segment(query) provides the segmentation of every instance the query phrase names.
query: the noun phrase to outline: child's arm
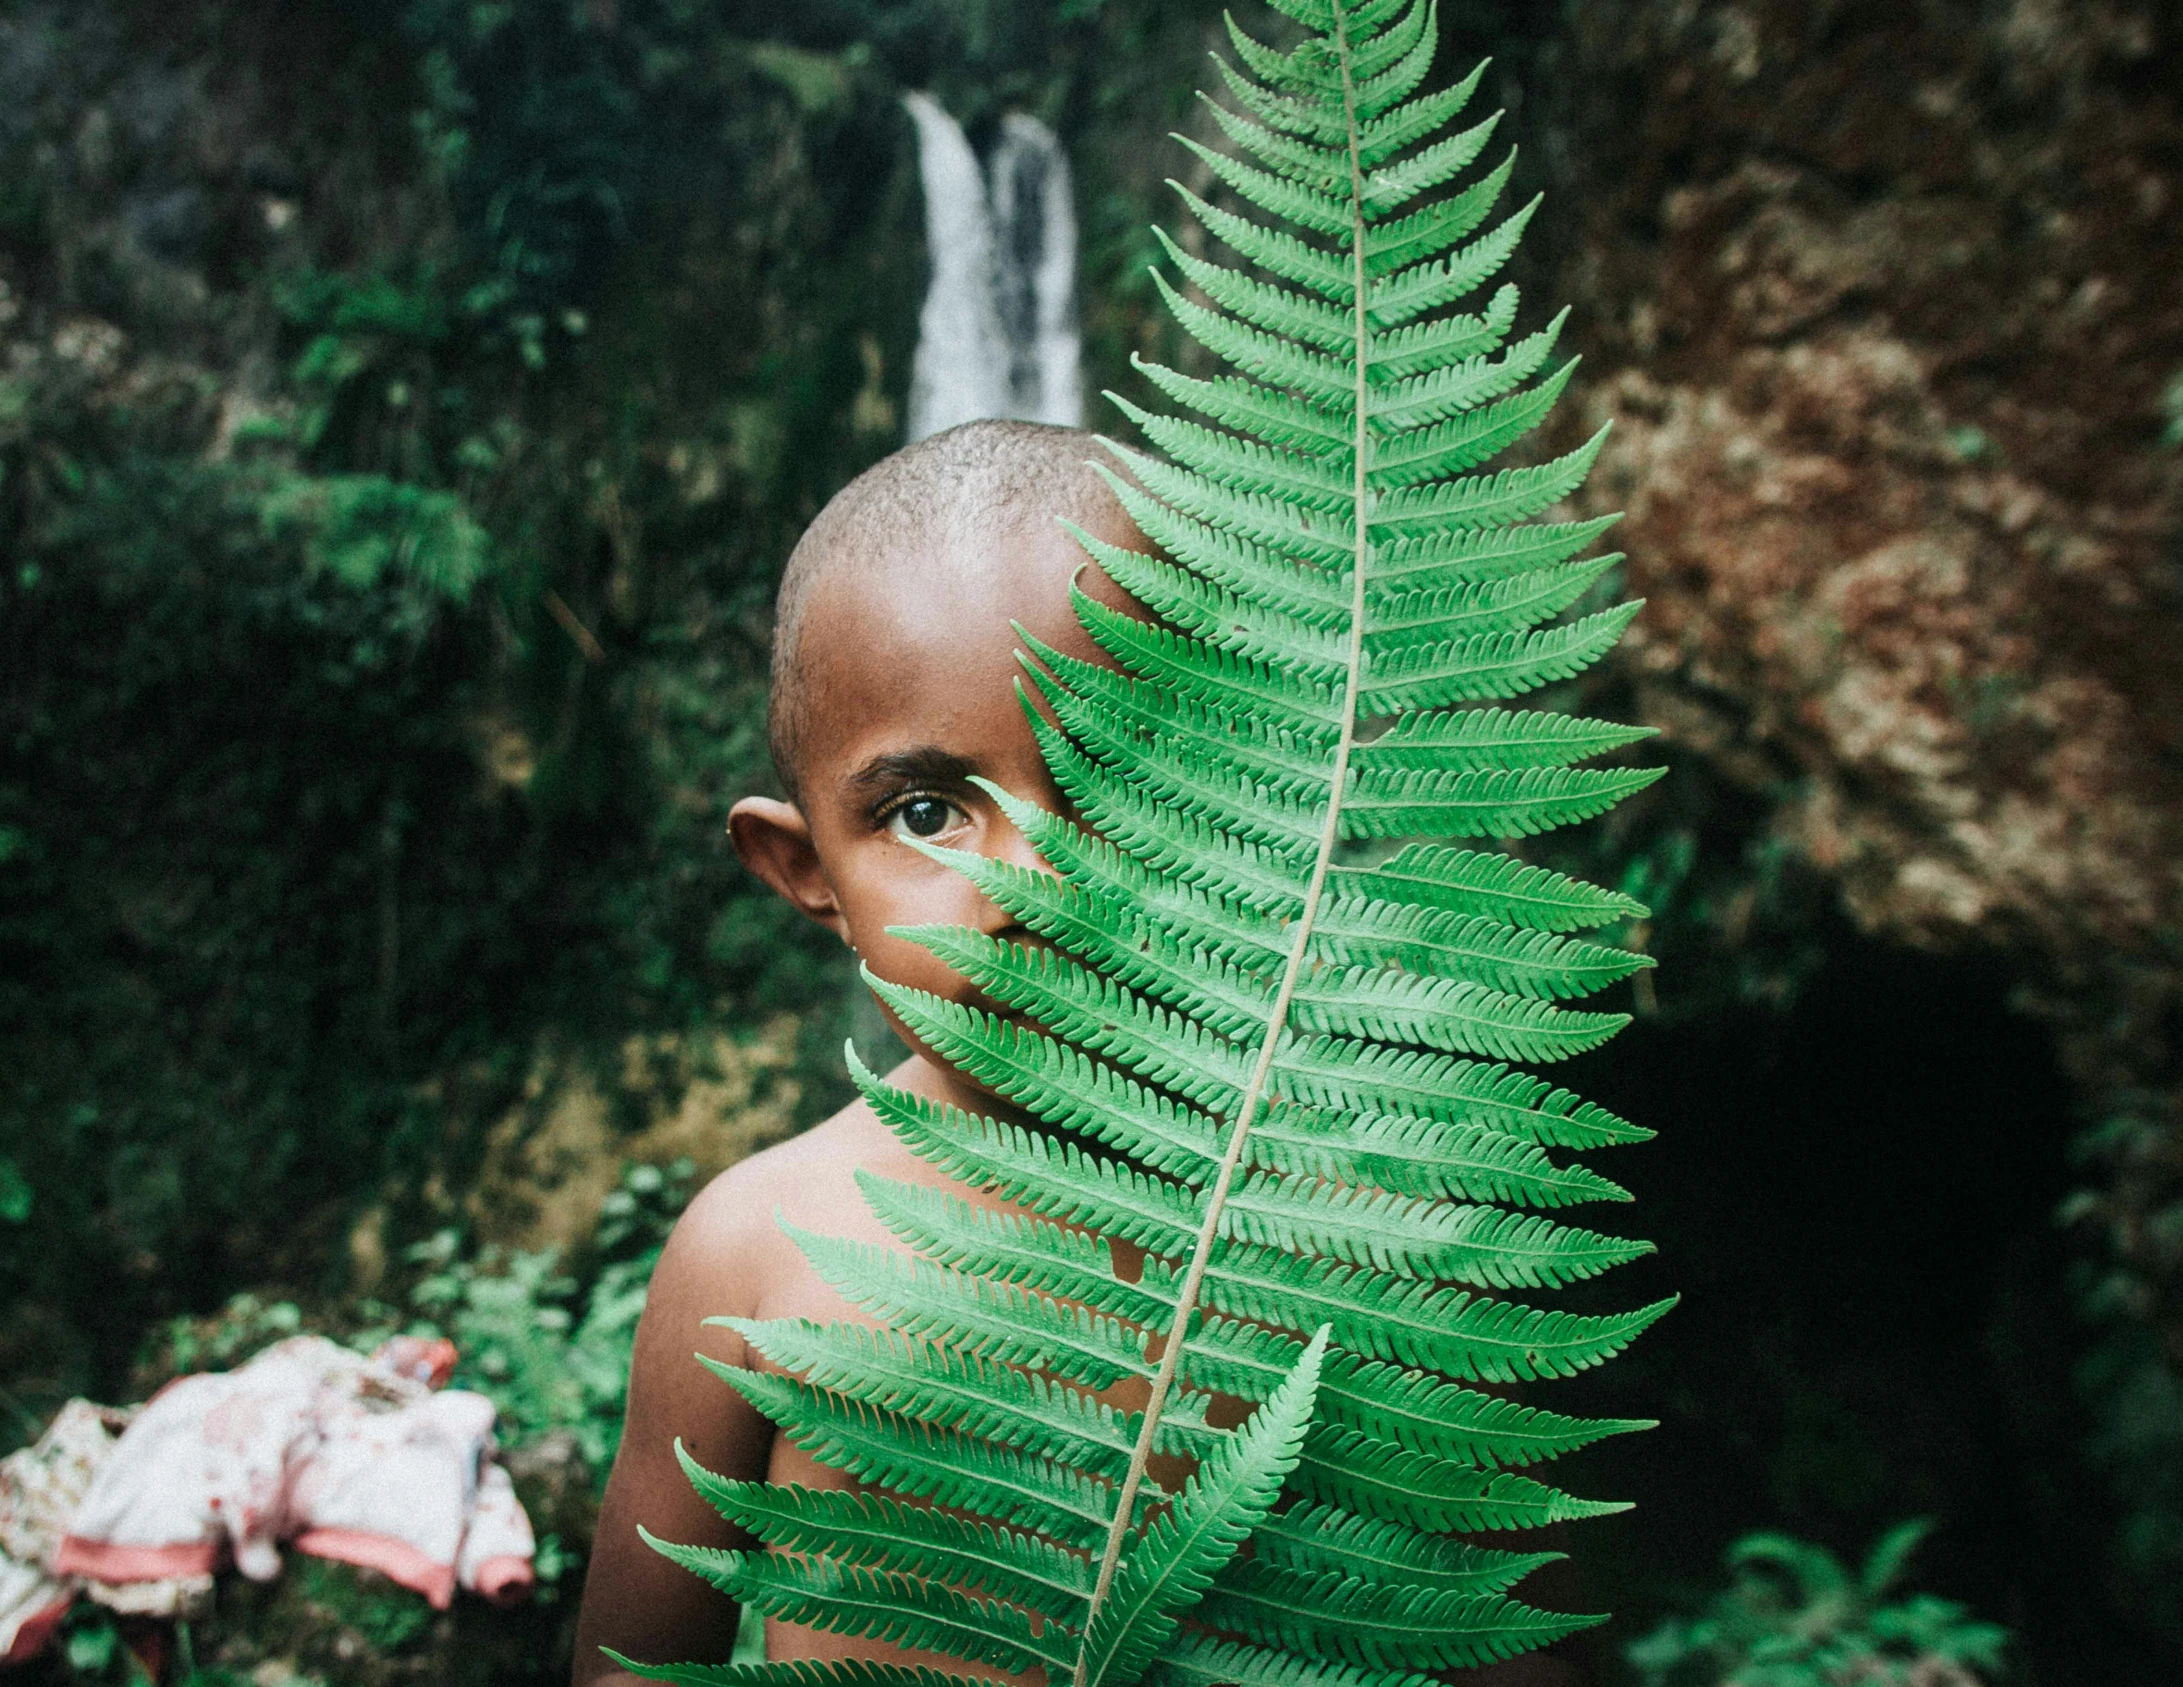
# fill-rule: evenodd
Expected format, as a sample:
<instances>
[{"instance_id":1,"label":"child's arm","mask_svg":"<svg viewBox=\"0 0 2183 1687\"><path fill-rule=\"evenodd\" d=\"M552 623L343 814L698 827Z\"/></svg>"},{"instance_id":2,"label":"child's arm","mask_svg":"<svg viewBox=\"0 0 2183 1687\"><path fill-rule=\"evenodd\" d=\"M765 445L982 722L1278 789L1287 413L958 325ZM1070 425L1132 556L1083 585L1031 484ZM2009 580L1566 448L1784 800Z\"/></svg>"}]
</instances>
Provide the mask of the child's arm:
<instances>
[{"instance_id":1,"label":"child's arm","mask_svg":"<svg viewBox=\"0 0 2183 1687\"><path fill-rule=\"evenodd\" d=\"M730 1364L746 1361L743 1340L730 1330L703 1324L710 1316L755 1314L765 1268L779 1242L769 1209L740 1187L734 1171L712 1181L678 1222L656 1269L635 1341L623 1434L600 1514L583 1594L572 1679L574 1687L637 1681L599 1652L602 1645L644 1662L725 1662L735 1645L737 1608L711 1586L652 1550L636 1534L639 1523L664 1540L715 1547L750 1546L697 1495L674 1455L677 1436L696 1460L728 1478L765 1478L773 1428L741 1396L696 1362L695 1351Z\"/></svg>"}]
</instances>

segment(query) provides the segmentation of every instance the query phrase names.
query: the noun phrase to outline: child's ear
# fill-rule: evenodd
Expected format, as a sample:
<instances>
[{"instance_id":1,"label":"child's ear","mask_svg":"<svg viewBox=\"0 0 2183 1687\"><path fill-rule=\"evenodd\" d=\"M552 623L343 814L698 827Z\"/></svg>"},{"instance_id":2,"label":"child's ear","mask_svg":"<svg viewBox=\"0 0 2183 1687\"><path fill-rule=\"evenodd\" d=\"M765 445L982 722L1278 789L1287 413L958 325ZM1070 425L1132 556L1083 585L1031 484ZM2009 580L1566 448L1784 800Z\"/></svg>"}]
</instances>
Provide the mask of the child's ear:
<instances>
[{"instance_id":1,"label":"child's ear","mask_svg":"<svg viewBox=\"0 0 2183 1687\"><path fill-rule=\"evenodd\" d=\"M846 942L850 938L840 904L820 862L807 822L795 804L771 798L745 797L732 807L727 826L731 841L742 863L798 910L828 927Z\"/></svg>"}]
</instances>

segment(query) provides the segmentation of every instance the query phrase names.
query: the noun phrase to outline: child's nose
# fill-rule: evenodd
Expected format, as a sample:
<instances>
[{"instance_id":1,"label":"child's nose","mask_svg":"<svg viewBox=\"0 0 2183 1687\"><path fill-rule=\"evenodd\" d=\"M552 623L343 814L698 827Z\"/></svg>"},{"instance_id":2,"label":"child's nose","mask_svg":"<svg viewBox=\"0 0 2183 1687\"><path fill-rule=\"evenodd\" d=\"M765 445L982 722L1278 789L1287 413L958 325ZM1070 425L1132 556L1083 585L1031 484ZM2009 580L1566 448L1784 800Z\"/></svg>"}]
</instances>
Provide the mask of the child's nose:
<instances>
[{"instance_id":1,"label":"child's nose","mask_svg":"<svg viewBox=\"0 0 2183 1687\"><path fill-rule=\"evenodd\" d=\"M1030 871L1051 875L1052 869L1038 854L1021 830L1004 819L1000 819L986 841L987 846L983 851L987 858ZM1015 916L988 900L988 928L993 936L1018 925Z\"/></svg>"},{"instance_id":2,"label":"child's nose","mask_svg":"<svg viewBox=\"0 0 2183 1687\"><path fill-rule=\"evenodd\" d=\"M1034 872L1051 873L1051 869L1021 830L1006 818L997 818L987 851L989 858Z\"/></svg>"}]
</instances>

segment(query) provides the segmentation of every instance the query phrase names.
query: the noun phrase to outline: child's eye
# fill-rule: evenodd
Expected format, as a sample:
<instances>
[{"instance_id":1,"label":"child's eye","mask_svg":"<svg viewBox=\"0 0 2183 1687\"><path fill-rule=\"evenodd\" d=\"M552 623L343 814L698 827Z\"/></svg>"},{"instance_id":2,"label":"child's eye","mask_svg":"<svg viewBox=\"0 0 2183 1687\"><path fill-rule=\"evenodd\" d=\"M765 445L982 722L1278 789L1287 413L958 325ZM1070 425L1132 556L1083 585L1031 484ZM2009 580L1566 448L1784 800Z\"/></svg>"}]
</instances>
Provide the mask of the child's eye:
<instances>
[{"instance_id":1,"label":"child's eye","mask_svg":"<svg viewBox=\"0 0 2183 1687\"><path fill-rule=\"evenodd\" d=\"M887 828L896 838L929 840L968 824L968 817L956 804L935 796L914 796L896 806L886 817Z\"/></svg>"}]
</instances>

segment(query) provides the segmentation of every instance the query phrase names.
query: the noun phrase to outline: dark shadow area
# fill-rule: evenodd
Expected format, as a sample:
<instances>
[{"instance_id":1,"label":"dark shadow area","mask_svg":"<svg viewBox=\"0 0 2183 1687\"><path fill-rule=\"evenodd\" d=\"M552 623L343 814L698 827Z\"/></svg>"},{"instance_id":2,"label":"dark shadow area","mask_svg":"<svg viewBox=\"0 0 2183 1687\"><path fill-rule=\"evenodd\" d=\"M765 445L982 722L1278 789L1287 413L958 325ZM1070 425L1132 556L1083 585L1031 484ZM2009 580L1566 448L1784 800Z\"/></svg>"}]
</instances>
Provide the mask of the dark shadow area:
<instances>
[{"instance_id":1,"label":"dark shadow area","mask_svg":"<svg viewBox=\"0 0 2183 1687\"><path fill-rule=\"evenodd\" d=\"M1556 1077L1660 1133L1658 1141L1601 1163L1637 1196L1618 1226L1658 1241L1661 1254L1615 1276L1616 1304L1679 1291L1684 1303L1614 1364L1553 1391L1559 1407L1662 1419L1658 1431L1608 1444L1565 1471L1575 1491L1634 1499L1635 1513L1580 1529L1592 1605L1618 1613L1597 1644L1601 1675L1612 1680L1624 1645L1649 1629L1670 1600L1694 1607L1731 1541L1750 1529L1781 1528L1824 1543L1854 1563L1888 1523L1921 1514L1939 1520L1911 1580L2017 1630L2024 1677L2048 1687L2171 1680L2116 1627L2103 1577L2103 1528L2066 1453L2080 1437L2069 1372L2081 1336L2063 1298L2068 1247L2053 1218L2071 1182L2064 1158L2070 1100L2047 1036L2007 1006L2007 980L1989 963L1886 949L1836 931L1826 963L1785 1012L1751 1008L1648 1019Z\"/></svg>"}]
</instances>

